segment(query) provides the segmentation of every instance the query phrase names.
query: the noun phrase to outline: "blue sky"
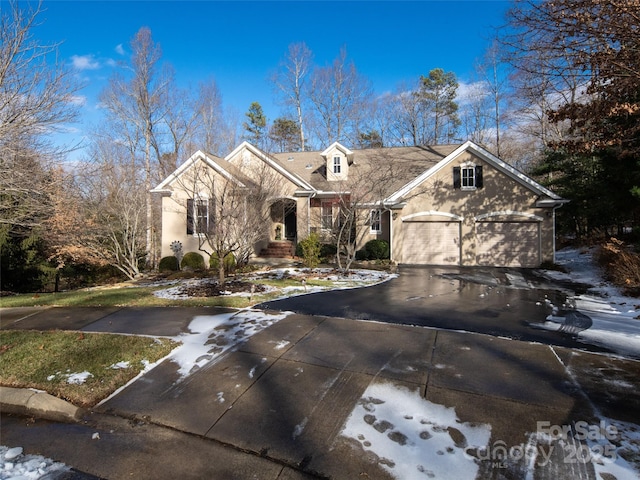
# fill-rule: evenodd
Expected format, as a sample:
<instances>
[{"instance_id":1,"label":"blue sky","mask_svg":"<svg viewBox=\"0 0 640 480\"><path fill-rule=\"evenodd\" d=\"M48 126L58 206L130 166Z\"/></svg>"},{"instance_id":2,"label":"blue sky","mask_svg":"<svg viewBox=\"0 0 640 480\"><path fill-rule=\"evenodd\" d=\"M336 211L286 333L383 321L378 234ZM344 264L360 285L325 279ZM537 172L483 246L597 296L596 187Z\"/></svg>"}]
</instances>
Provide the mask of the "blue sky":
<instances>
[{"instance_id":1,"label":"blue sky","mask_svg":"<svg viewBox=\"0 0 640 480\"><path fill-rule=\"evenodd\" d=\"M359 72L370 79L377 94L393 90L400 81L410 82L438 67L455 72L461 82L473 80L475 62L482 56L496 28L504 24L504 15L509 6L509 1L470 0L388 2L384 1L281 1L138 1L44 0L40 25L32 31L37 38L46 42L62 42L59 49L62 59L74 67L87 86L81 93L87 99L80 131L96 119L97 95L113 71L115 62L127 59L131 37L143 26L151 28L153 38L162 48L164 61L174 66L180 86L197 86L199 81L214 77L219 87L225 106L234 108L242 117L253 100L260 102L271 121L281 113L274 104L273 91L268 76L284 56L290 43L304 41L314 54L315 63L322 66L330 63L344 46Z\"/></svg>"}]
</instances>

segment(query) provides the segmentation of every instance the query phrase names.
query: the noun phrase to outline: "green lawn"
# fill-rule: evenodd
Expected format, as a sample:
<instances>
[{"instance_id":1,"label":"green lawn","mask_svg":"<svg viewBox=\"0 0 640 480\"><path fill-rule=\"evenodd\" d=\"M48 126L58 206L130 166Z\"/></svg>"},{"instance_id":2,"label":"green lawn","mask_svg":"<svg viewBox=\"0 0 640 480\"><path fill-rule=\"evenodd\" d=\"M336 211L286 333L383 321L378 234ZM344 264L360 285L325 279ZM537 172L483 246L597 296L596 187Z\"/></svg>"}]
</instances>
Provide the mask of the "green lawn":
<instances>
[{"instance_id":1,"label":"green lawn","mask_svg":"<svg viewBox=\"0 0 640 480\"><path fill-rule=\"evenodd\" d=\"M275 294L255 294L252 299L248 297L230 295L205 297L193 297L186 299L166 299L155 296L152 292L168 287L150 287L123 286L101 289L84 289L67 292L53 293L21 294L0 298L0 308L19 307L48 306L82 307L99 306L136 306L140 307L149 306L216 306L238 308L244 308L256 303L273 298ZM271 285L278 284L277 280L267 282Z\"/></svg>"},{"instance_id":2,"label":"green lawn","mask_svg":"<svg viewBox=\"0 0 640 480\"><path fill-rule=\"evenodd\" d=\"M103 306L214 306L237 308L243 308L281 296L283 295L279 290L288 287L303 287L303 283L298 278L286 278L276 279L267 277L259 280L252 280L253 283L266 285L277 288L276 292L262 293L255 293L253 297L230 295L203 297L193 297L186 299L166 299L155 296L152 292L168 288L171 285L149 287L131 285L85 289L56 293L21 294L0 298L0 308L17 307L50 306L80 307ZM318 287L331 288L334 283L330 280L309 278L306 283L307 288Z\"/></svg>"},{"instance_id":3,"label":"green lawn","mask_svg":"<svg viewBox=\"0 0 640 480\"><path fill-rule=\"evenodd\" d=\"M0 331L0 385L13 387L41 389L81 407L91 407L125 384L142 370L146 362L154 362L166 356L177 344L172 340L122 335L53 331ZM322 287L329 290L336 283L328 279L307 278L305 284L298 278L267 278L244 280L271 287L269 293L255 293L252 297L231 295L192 297L185 299L168 299L155 296L154 291L168 288L172 285L156 286L125 284L57 293L23 294L0 298L0 307L64 306L69 307L113 306L217 306L242 308L283 296L287 287ZM83 383L73 383L70 374L91 373ZM125 362L126 368L112 368L118 362ZM287 294L301 293L299 289Z\"/></svg>"},{"instance_id":4,"label":"green lawn","mask_svg":"<svg viewBox=\"0 0 640 480\"><path fill-rule=\"evenodd\" d=\"M169 354L178 344L170 339L157 339L139 336L59 331L0 331L0 385L12 387L40 389L81 407L91 407L136 376L144 367L147 362L153 363ZM79 374L83 372L91 373L83 383L73 383L72 374ZM116 364L123 362L118 369Z\"/></svg>"}]
</instances>

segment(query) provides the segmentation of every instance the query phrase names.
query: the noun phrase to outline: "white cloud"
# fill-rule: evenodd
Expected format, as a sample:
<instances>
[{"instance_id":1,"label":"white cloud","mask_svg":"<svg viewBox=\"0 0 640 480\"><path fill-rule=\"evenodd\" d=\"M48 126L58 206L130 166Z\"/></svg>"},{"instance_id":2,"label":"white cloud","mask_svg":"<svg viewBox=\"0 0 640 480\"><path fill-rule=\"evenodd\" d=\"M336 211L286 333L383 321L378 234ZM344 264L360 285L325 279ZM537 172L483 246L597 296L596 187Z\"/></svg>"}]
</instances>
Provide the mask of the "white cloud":
<instances>
[{"instance_id":1,"label":"white cloud","mask_svg":"<svg viewBox=\"0 0 640 480\"><path fill-rule=\"evenodd\" d=\"M79 70L95 70L100 68L101 66L99 61L95 59L93 55L73 55L71 58L73 67Z\"/></svg>"},{"instance_id":2,"label":"white cloud","mask_svg":"<svg viewBox=\"0 0 640 480\"><path fill-rule=\"evenodd\" d=\"M459 82L458 88L456 93L456 100L460 103L466 103L489 94L489 85L484 81L478 81L469 83L465 82Z\"/></svg>"},{"instance_id":3,"label":"white cloud","mask_svg":"<svg viewBox=\"0 0 640 480\"><path fill-rule=\"evenodd\" d=\"M124 55L125 53L123 46L123 44L118 44L115 48L116 53L117 53L120 55Z\"/></svg>"},{"instance_id":4,"label":"white cloud","mask_svg":"<svg viewBox=\"0 0 640 480\"><path fill-rule=\"evenodd\" d=\"M69 97L69 103L70 103L77 106L83 106L87 104L87 97L83 95L74 95Z\"/></svg>"}]
</instances>

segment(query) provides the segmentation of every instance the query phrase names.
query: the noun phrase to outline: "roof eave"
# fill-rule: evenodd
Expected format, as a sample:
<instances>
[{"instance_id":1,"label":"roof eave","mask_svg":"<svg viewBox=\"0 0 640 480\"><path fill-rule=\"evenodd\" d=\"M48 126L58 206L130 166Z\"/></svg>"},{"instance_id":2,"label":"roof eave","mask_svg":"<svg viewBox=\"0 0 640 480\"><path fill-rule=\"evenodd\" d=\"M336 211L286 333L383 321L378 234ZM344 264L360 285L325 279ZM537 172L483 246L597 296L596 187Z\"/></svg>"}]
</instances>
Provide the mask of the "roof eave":
<instances>
[{"instance_id":1,"label":"roof eave","mask_svg":"<svg viewBox=\"0 0 640 480\"><path fill-rule=\"evenodd\" d=\"M541 208L551 208L560 207L570 202L570 200L564 199L555 199L547 198L545 199L540 199L535 202L535 206Z\"/></svg>"}]
</instances>

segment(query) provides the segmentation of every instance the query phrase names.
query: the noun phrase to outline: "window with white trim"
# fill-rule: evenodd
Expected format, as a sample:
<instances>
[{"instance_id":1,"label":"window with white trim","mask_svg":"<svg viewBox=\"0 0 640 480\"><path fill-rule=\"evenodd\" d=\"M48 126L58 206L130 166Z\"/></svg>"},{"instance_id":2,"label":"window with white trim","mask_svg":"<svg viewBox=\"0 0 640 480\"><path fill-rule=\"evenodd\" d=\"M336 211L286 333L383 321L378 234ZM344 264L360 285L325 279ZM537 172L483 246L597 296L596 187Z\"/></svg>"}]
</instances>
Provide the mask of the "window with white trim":
<instances>
[{"instance_id":1,"label":"window with white trim","mask_svg":"<svg viewBox=\"0 0 640 480\"><path fill-rule=\"evenodd\" d=\"M201 234L207 232L209 228L209 204L208 199L198 198L195 203L195 218L196 234Z\"/></svg>"},{"instance_id":2,"label":"window with white trim","mask_svg":"<svg viewBox=\"0 0 640 480\"><path fill-rule=\"evenodd\" d=\"M370 211L369 226L370 224L370 233L374 233L377 234L382 232L381 224L381 210L375 209Z\"/></svg>"},{"instance_id":3,"label":"window with white trim","mask_svg":"<svg viewBox=\"0 0 640 480\"><path fill-rule=\"evenodd\" d=\"M333 173L336 174L340 174L341 172L341 157L339 156L334 156L333 159Z\"/></svg>"},{"instance_id":4,"label":"window with white trim","mask_svg":"<svg viewBox=\"0 0 640 480\"><path fill-rule=\"evenodd\" d=\"M333 230L333 207L332 202L328 202L322 202L321 207L321 228L325 230Z\"/></svg>"},{"instance_id":5,"label":"window with white trim","mask_svg":"<svg viewBox=\"0 0 640 480\"><path fill-rule=\"evenodd\" d=\"M475 165L470 163L466 163L460 166L453 167L453 185L455 189L472 190L483 188L483 167L479 165Z\"/></svg>"},{"instance_id":6,"label":"window with white trim","mask_svg":"<svg viewBox=\"0 0 640 480\"><path fill-rule=\"evenodd\" d=\"M461 168L461 188L476 188L475 181L475 166L466 166Z\"/></svg>"},{"instance_id":7,"label":"window with white trim","mask_svg":"<svg viewBox=\"0 0 640 480\"><path fill-rule=\"evenodd\" d=\"M212 216L211 203L208 198L198 197L194 199L187 199L187 234L198 235L206 234L212 225Z\"/></svg>"}]
</instances>

